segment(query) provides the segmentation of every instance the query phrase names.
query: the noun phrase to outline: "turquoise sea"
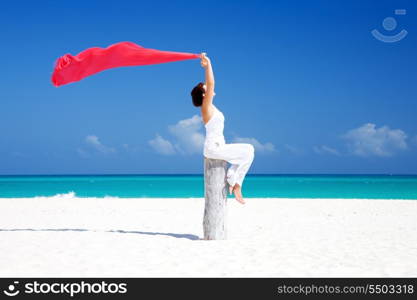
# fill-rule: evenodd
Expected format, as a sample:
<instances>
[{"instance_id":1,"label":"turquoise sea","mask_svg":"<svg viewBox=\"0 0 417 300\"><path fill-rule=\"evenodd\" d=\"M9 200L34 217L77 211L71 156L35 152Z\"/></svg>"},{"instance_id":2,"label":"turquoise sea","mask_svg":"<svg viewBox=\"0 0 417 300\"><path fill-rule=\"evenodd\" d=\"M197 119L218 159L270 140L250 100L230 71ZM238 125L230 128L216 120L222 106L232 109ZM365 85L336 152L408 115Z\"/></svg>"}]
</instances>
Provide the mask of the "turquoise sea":
<instances>
[{"instance_id":1,"label":"turquoise sea","mask_svg":"<svg viewBox=\"0 0 417 300\"><path fill-rule=\"evenodd\" d=\"M203 175L53 175L46 175L26 176L0 176L0 198L12 198L46 196L53 196L59 194L75 193L75 197L103 197L108 196L125 198L142 197L162 197L166 198L185 197L204 197L204 184ZM384 199L417 199L417 175L262 175L248 174L243 184L243 196L249 198L259 197L264 198L272 197L283 198L347 198Z\"/></svg>"}]
</instances>

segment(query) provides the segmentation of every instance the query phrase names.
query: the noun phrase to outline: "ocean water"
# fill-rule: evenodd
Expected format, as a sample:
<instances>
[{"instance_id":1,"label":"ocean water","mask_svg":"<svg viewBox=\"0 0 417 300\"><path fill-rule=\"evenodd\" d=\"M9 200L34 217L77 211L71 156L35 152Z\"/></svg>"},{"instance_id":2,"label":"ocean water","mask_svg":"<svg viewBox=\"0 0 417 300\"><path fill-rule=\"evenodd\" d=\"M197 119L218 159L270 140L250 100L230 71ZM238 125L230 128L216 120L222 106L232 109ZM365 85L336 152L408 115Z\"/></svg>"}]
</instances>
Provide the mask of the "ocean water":
<instances>
[{"instance_id":1,"label":"ocean water","mask_svg":"<svg viewBox=\"0 0 417 300\"><path fill-rule=\"evenodd\" d=\"M42 175L38 176L0 176L0 198L13 198L47 196L55 196L59 194L69 194L79 197L119 197L123 198L144 197L162 197L166 198L185 197L204 197L204 180L203 175L63 175L49 176ZM410 199L417 200L417 175L261 175L247 174L242 189L244 197L249 198L259 197L264 198L274 197L281 198L340 198L387 199Z\"/></svg>"}]
</instances>

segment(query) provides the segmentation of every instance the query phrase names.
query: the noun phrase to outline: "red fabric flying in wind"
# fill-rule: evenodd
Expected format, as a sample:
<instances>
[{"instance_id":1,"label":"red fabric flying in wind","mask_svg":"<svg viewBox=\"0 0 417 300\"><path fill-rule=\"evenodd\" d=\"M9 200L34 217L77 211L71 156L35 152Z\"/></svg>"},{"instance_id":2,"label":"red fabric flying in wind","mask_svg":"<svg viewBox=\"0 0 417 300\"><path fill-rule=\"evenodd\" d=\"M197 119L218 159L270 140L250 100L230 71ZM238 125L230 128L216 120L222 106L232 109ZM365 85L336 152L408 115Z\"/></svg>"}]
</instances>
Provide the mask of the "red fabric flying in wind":
<instances>
[{"instance_id":1,"label":"red fabric flying in wind","mask_svg":"<svg viewBox=\"0 0 417 300\"><path fill-rule=\"evenodd\" d=\"M105 48L96 47L87 49L74 56L70 54L66 54L56 60L54 71L51 78L52 82L56 87L73 82L78 81L86 77L110 68L166 63L175 61L200 58L200 54L185 53L179 52L163 51L145 48L132 42L120 42Z\"/></svg>"}]
</instances>

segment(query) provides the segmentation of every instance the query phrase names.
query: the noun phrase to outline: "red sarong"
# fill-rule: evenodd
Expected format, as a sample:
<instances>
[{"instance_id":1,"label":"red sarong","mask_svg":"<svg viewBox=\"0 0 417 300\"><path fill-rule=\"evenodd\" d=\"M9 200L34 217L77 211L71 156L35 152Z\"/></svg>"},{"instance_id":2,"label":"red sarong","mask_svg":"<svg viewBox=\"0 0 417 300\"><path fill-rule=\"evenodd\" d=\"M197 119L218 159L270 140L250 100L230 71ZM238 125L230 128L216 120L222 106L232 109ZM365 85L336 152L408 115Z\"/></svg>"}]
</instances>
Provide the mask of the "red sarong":
<instances>
[{"instance_id":1,"label":"red sarong","mask_svg":"<svg viewBox=\"0 0 417 300\"><path fill-rule=\"evenodd\" d=\"M66 54L56 60L54 71L51 78L52 82L56 87L73 82L78 81L86 77L111 68L155 64L191 59L200 58L200 54L196 54L179 52L163 51L145 48L132 42L120 42L105 48L95 47L87 49L74 56L70 54Z\"/></svg>"}]
</instances>

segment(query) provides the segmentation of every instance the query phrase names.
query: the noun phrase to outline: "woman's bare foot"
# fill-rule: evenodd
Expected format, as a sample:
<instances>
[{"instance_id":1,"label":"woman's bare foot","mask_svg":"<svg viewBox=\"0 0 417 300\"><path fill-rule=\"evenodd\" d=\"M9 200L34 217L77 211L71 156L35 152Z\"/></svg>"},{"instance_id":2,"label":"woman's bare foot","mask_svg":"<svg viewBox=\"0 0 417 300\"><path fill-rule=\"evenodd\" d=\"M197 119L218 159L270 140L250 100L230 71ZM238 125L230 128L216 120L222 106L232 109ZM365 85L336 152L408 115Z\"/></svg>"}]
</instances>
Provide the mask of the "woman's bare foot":
<instances>
[{"instance_id":1,"label":"woman's bare foot","mask_svg":"<svg viewBox=\"0 0 417 300\"><path fill-rule=\"evenodd\" d=\"M234 185L233 190L236 200L242 204L245 204L245 200L244 202L241 192L241 186L239 184L235 184L235 187Z\"/></svg>"}]
</instances>

